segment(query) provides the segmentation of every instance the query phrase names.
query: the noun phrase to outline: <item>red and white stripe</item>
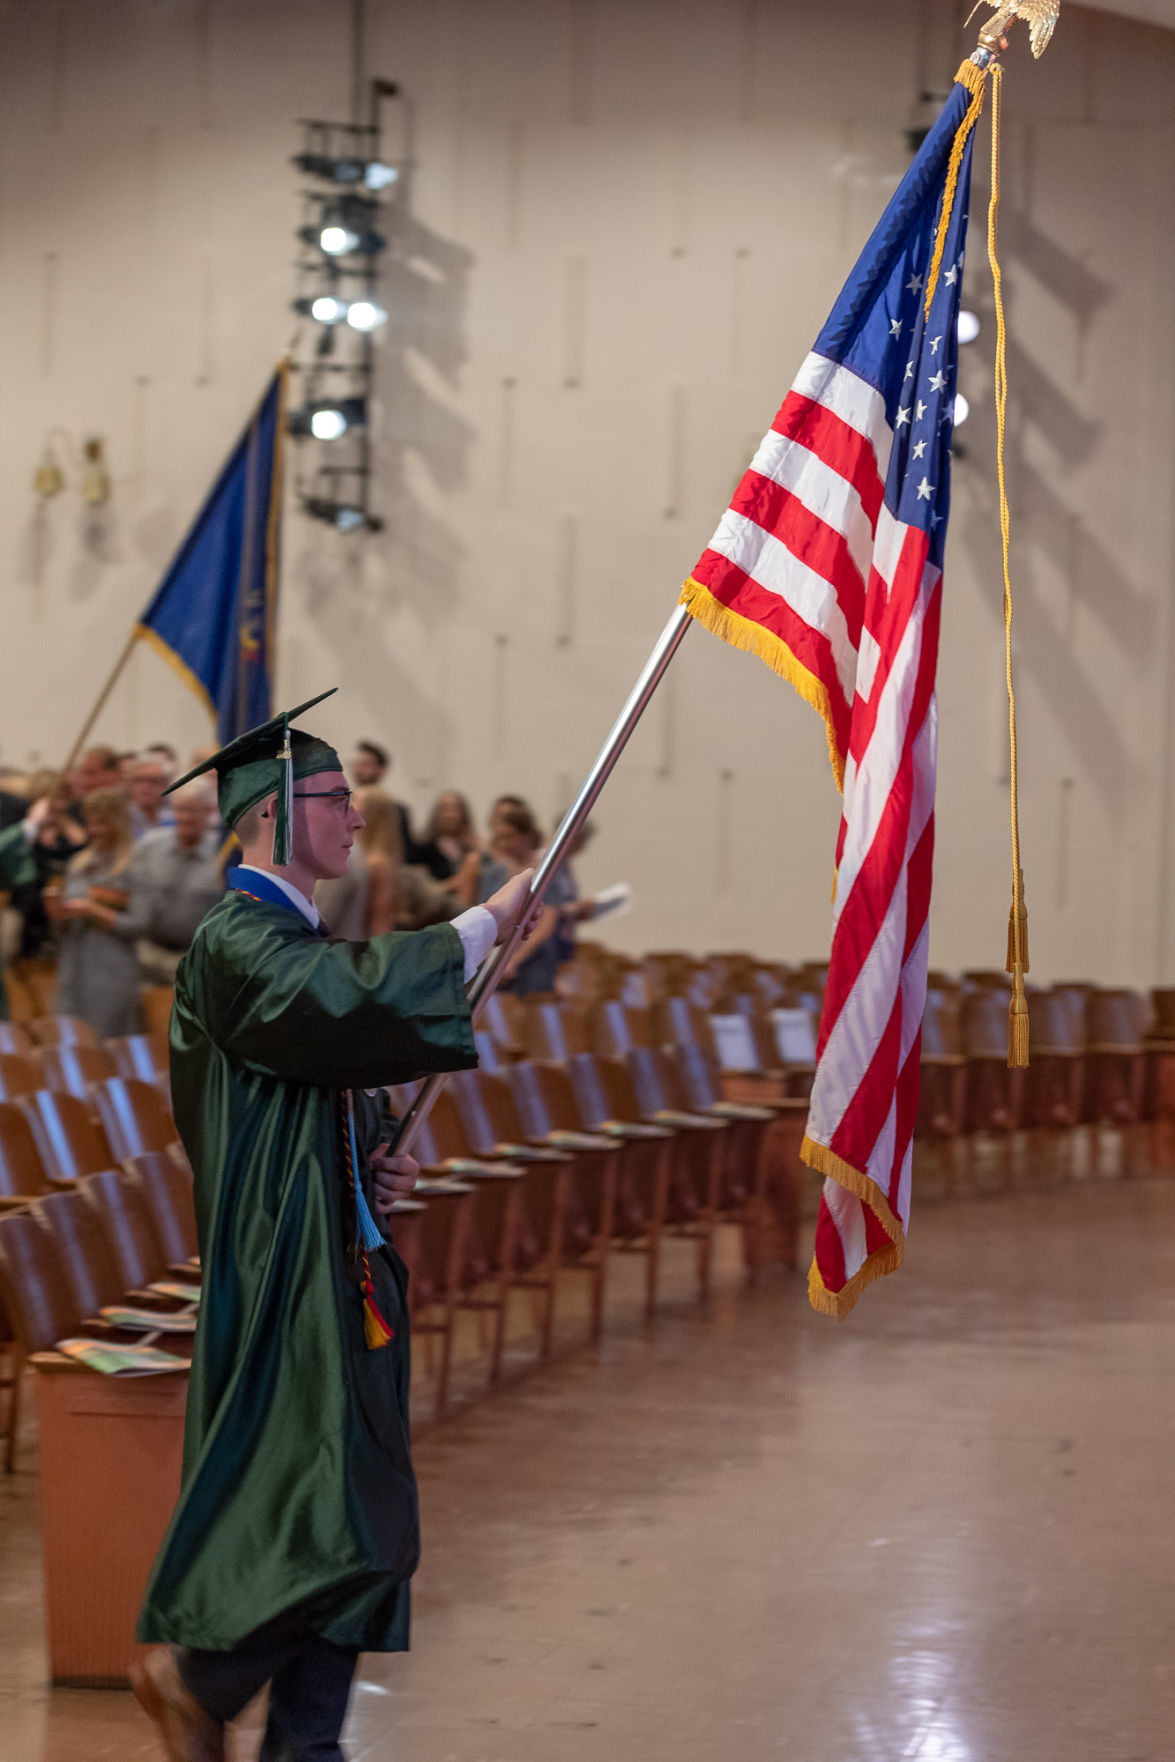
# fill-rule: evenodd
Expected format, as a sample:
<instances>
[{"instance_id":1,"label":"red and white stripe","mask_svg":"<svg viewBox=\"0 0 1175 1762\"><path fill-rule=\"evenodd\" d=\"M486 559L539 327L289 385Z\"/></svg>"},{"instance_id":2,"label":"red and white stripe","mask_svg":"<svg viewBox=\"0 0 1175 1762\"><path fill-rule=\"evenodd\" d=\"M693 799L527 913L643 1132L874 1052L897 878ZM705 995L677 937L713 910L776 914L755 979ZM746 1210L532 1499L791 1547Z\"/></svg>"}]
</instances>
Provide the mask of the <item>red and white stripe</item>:
<instances>
[{"instance_id":1,"label":"red and white stripe","mask_svg":"<svg viewBox=\"0 0 1175 1762\"><path fill-rule=\"evenodd\" d=\"M838 847L834 931L805 1148L805 1159L826 1170L812 1281L813 1299L843 1314L867 1280L897 1262L909 1216L911 1149L918 1094L921 1019L925 999L937 733L935 686L941 575L928 561L928 534L893 518L882 498L893 438L881 396L854 372L814 353L808 357L693 577L714 598L785 645L780 667L824 712L844 800Z\"/></svg>"}]
</instances>

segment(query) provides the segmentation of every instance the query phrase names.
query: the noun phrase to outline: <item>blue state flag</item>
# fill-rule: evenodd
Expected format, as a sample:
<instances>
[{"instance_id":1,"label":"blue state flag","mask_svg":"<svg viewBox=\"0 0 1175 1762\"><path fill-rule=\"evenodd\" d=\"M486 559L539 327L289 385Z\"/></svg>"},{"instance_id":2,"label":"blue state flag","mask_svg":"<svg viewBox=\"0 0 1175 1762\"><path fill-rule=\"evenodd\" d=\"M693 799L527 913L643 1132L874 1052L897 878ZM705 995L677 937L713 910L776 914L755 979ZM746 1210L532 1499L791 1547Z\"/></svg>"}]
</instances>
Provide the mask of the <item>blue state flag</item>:
<instances>
[{"instance_id":1,"label":"blue state flag","mask_svg":"<svg viewBox=\"0 0 1175 1762\"><path fill-rule=\"evenodd\" d=\"M217 723L221 743L270 718L279 581L282 461L287 368L283 361L278 368L146 611L136 625L136 633L160 653L204 702Z\"/></svg>"}]
</instances>

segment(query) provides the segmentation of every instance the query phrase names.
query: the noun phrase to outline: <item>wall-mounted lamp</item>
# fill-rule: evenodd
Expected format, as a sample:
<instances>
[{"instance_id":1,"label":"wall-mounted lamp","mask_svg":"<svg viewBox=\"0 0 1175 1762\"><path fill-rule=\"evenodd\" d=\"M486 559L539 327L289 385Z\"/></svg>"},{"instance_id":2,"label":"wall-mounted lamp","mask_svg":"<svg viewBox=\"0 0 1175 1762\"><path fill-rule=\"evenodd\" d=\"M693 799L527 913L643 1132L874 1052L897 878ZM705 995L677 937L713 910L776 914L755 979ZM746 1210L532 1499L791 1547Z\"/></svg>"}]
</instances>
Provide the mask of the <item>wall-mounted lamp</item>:
<instances>
[{"instance_id":1,"label":"wall-mounted lamp","mask_svg":"<svg viewBox=\"0 0 1175 1762\"><path fill-rule=\"evenodd\" d=\"M41 457L34 474L33 486L36 495L45 502L64 492L67 480L55 447L55 440L60 443L72 472L80 474L80 492L83 502L92 507L102 506L110 499L112 489L111 480L105 464L104 441L100 436L91 436L83 442L81 459L77 457L69 436L64 430L54 429L46 438Z\"/></svg>"}]
</instances>

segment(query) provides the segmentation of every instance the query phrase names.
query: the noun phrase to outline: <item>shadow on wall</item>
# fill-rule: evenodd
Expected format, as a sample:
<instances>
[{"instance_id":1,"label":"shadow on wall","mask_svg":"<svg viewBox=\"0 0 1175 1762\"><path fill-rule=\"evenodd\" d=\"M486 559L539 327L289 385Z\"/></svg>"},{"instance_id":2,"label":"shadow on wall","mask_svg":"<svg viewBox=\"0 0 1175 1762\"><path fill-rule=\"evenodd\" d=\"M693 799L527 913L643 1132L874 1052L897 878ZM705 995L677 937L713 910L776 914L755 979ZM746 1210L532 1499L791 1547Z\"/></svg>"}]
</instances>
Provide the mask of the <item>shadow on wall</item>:
<instances>
[{"instance_id":1,"label":"shadow on wall","mask_svg":"<svg viewBox=\"0 0 1175 1762\"><path fill-rule=\"evenodd\" d=\"M1009 405L1006 458L1012 521L1012 557L1017 663L1044 699L1089 778L1108 803L1120 803L1128 755L1105 693L1104 678L1076 653L1074 641L1077 608L1096 619L1101 640L1126 657L1142 660L1155 637L1155 607L1124 574L1113 554L1089 530L1076 497L1066 501L1064 486L1071 473L1091 463L1104 433L1103 425L1081 412L1065 388L1014 340L1014 293L1009 293L1008 359ZM1044 234L1022 210L1008 206L1002 257L1032 277L1072 314L1079 345L1097 311L1112 295L1110 286ZM974 397L974 426L966 430L967 452L984 465L972 475L970 504L961 524L964 543L978 564L979 579L992 585L992 615L1002 621L999 502L994 470L986 468L995 455L996 426L990 383L985 398ZM1041 593L1034 564L1045 557L1067 580L1068 605L1060 609ZM1026 457L1029 435L1042 439L1055 461L1055 469L1045 473ZM989 285L983 318L993 336L995 321Z\"/></svg>"},{"instance_id":2,"label":"shadow on wall","mask_svg":"<svg viewBox=\"0 0 1175 1762\"><path fill-rule=\"evenodd\" d=\"M465 323L472 253L435 233L411 213L409 181L387 223L388 245L381 268L380 297L390 315L378 341L372 399L372 510L385 522L382 531L343 536L295 514L299 529L289 534L290 582L303 590L308 612L357 694L376 704L387 701L397 727L412 725L416 749L433 755L442 772L451 732L447 717L421 696L413 671L392 648L388 632L395 613L409 611L431 635L451 617L457 601L465 553L447 512L450 498L466 484L473 429L456 408L461 371L467 358Z\"/></svg>"}]
</instances>

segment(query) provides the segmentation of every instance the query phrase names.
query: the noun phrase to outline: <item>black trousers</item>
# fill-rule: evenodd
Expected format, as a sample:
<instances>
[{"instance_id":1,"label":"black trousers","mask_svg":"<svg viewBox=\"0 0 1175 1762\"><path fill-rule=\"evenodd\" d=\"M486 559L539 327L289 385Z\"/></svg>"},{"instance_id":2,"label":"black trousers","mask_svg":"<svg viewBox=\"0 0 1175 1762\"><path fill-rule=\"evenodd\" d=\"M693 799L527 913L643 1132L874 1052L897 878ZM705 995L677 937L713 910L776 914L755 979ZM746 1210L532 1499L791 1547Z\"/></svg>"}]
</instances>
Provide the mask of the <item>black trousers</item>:
<instances>
[{"instance_id":1,"label":"black trousers","mask_svg":"<svg viewBox=\"0 0 1175 1762\"><path fill-rule=\"evenodd\" d=\"M228 1652L181 1648L176 1655L182 1680L206 1712L223 1721L234 1720L268 1681L270 1688L268 1720L258 1762L343 1762L339 1743L358 1652L341 1647L313 1632L297 1614L291 1612L261 1626Z\"/></svg>"}]
</instances>

